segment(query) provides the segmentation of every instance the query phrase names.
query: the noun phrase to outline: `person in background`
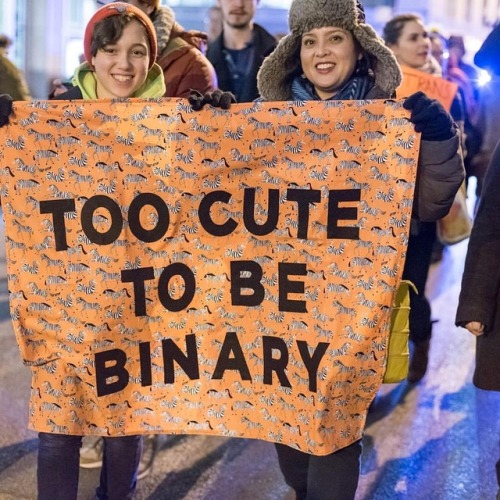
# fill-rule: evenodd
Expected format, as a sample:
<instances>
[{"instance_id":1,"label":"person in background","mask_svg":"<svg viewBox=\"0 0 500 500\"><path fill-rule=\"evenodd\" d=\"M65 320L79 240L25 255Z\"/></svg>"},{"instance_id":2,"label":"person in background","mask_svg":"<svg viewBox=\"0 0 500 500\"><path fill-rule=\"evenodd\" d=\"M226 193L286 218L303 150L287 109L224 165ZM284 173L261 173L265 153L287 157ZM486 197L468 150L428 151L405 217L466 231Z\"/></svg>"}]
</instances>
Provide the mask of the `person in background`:
<instances>
[{"instance_id":1,"label":"person in background","mask_svg":"<svg viewBox=\"0 0 500 500\"><path fill-rule=\"evenodd\" d=\"M75 86L55 99L92 99L142 97L159 98L166 92L162 69L155 63L157 50L155 29L148 16L134 6L119 2L109 4L97 10L86 26L84 41L85 62L76 69L73 80ZM38 489L38 500L76 500L79 480L79 452L82 442L82 435L61 434L40 431L37 471ZM142 435L128 435L103 438L103 465L100 476L100 483L95 496L100 500L126 500L132 498L136 489L138 468L142 447ZM56 360L52 361L54 373L72 374L73 359L59 354ZM47 368L43 364L31 366L33 377L37 376L37 370L43 370ZM6 100L2 98L1 111L7 111ZM9 118L4 115L0 124L5 125ZM126 77L117 79L116 75Z\"/></svg>"},{"instance_id":2,"label":"person in background","mask_svg":"<svg viewBox=\"0 0 500 500\"><path fill-rule=\"evenodd\" d=\"M465 62L464 57L466 53L464 38L460 35L451 35L448 40L448 72L460 86L464 100L465 114L464 126L465 136L465 147L467 154L464 159L465 166L468 180L471 177L476 177L477 181L476 190L476 195L478 199L481 194L484 172L475 167L474 159L481 149L483 138L483 134L478 124L478 119L480 103L480 91L478 70L472 65Z\"/></svg>"},{"instance_id":3,"label":"person in background","mask_svg":"<svg viewBox=\"0 0 500 500\"><path fill-rule=\"evenodd\" d=\"M492 157L493 151L498 140L498 125L500 122L500 59L499 55L500 39L500 23L489 34L474 57L474 63L480 68L488 72L491 80L484 85L480 87L480 108L478 120L478 127L482 133L483 139L480 151L474 159L473 166L480 176L484 176Z\"/></svg>"},{"instance_id":4,"label":"person in background","mask_svg":"<svg viewBox=\"0 0 500 500\"><path fill-rule=\"evenodd\" d=\"M155 26L158 43L158 55L157 62L163 69L166 87L165 97L188 97L191 89L204 93L214 91L218 86L215 70L210 62L205 56L207 41L207 36L204 32L194 30L186 31L175 19L175 15L172 9L166 6L160 6L160 0L127 0L128 3L140 9L148 15Z\"/></svg>"},{"instance_id":5,"label":"person in background","mask_svg":"<svg viewBox=\"0 0 500 500\"><path fill-rule=\"evenodd\" d=\"M431 309L430 304L425 294L426 283L437 239L435 221L425 221L412 218L410 229L410 234L404 270L402 278L415 283L418 293L410 288L410 340L414 346L407 380L411 383L416 383L424 377L427 370L432 329ZM383 37L387 46L391 49L400 64L437 76L441 76L441 67L430 55L431 45L429 35L420 17L415 14L399 14L387 22L383 29Z\"/></svg>"},{"instance_id":6,"label":"person in background","mask_svg":"<svg viewBox=\"0 0 500 500\"><path fill-rule=\"evenodd\" d=\"M209 43L213 41L221 34L223 26L222 11L219 5L213 5L207 10L207 15L205 19L205 29L207 33L208 41Z\"/></svg>"},{"instance_id":7,"label":"person in background","mask_svg":"<svg viewBox=\"0 0 500 500\"><path fill-rule=\"evenodd\" d=\"M355 0L293 0L289 12L290 33L281 39L277 47L264 61L258 74L258 90L265 101L300 101L384 99L393 98L401 80L401 71L393 54L370 26L366 24L363 6ZM402 106L411 111L410 118L417 132L421 132L421 145L418 166L419 184L415 193L414 216L424 221L432 221L446 215L464 178L464 172L457 129L450 116L440 104L419 92L409 97ZM287 483L295 490L297 499L334 500L349 500L355 497L359 476L359 462L361 451L361 440L352 435L352 444L322 456L314 456L281 444L276 444L279 465Z\"/></svg>"},{"instance_id":8,"label":"person in background","mask_svg":"<svg viewBox=\"0 0 500 500\"><path fill-rule=\"evenodd\" d=\"M30 100L30 92L23 74L7 56L8 50L12 44L12 40L4 34L0 34L0 94L9 94L13 100Z\"/></svg>"},{"instance_id":9,"label":"person in background","mask_svg":"<svg viewBox=\"0 0 500 500\"><path fill-rule=\"evenodd\" d=\"M467 75L474 89L474 96L476 100L479 97L478 72L474 66L465 62L464 58L466 54L466 50L464 38L462 35L455 35L450 36L448 39L448 51L450 55L455 58L457 67Z\"/></svg>"},{"instance_id":10,"label":"person in background","mask_svg":"<svg viewBox=\"0 0 500 500\"><path fill-rule=\"evenodd\" d=\"M255 13L259 0L217 0L222 11L223 19L223 26L222 33L208 45L207 56L212 63L217 74L218 83L220 90L232 92L235 96L238 103L251 102L259 96L256 82L257 73L265 57L273 51L277 43L274 37L263 28L254 22Z\"/></svg>"},{"instance_id":11,"label":"person in background","mask_svg":"<svg viewBox=\"0 0 500 500\"><path fill-rule=\"evenodd\" d=\"M499 368L500 352L500 200L498 194L500 187L500 140L498 140L485 177L482 196L478 208L468 246L455 321L456 325L465 328L476 337L476 364L472 383L480 390L500 392L500 372ZM488 434L489 438L500 439L500 420L498 415L489 415L487 425L492 425L492 432ZM500 500L500 447L499 449L499 459L496 463L496 472L499 489L496 498Z\"/></svg>"},{"instance_id":12,"label":"person in background","mask_svg":"<svg viewBox=\"0 0 500 500\"><path fill-rule=\"evenodd\" d=\"M188 97L191 90L193 89L203 93L211 92L217 89L217 77L213 67L204 54L207 42L207 35L200 31L186 31L180 24L176 22L173 10L166 6L160 6L160 0L126 0L126 2L141 10L149 16L155 27L158 43L158 51L157 62L163 70L166 87L164 97ZM52 98L68 90L68 85L57 79L53 83L54 87L48 98Z\"/></svg>"}]
</instances>

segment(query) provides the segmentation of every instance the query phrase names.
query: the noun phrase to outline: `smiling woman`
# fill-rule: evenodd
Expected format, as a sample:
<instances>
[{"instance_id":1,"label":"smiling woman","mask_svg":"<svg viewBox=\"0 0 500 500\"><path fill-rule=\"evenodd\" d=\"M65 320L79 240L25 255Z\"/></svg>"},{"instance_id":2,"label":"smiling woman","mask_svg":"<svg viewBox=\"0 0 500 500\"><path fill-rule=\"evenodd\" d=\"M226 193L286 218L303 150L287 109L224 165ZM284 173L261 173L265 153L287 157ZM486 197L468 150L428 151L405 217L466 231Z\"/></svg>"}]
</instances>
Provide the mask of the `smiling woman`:
<instances>
[{"instance_id":1,"label":"smiling woman","mask_svg":"<svg viewBox=\"0 0 500 500\"><path fill-rule=\"evenodd\" d=\"M143 97L162 97L165 91L163 72L155 62L157 51L157 41L154 27L147 15L137 8L122 2L114 2L106 5L97 11L87 24L84 40L84 51L86 62L77 68L73 79L75 86L68 91L57 96L57 100L76 99L93 99ZM38 499L43 500L68 500L77 498L79 474L79 451L83 437L55 433L39 432L38 475ZM96 498L132 498L136 488L139 462L142 449L142 436L132 435L104 439L104 448L103 466ZM34 376L37 368L33 366Z\"/></svg>"},{"instance_id":2,"label":"smiling woman","mask_svg":"<svg viewBox=\"0 0 500 500\"><path fill-rule=\"evenodd\" d=\"M364 9L358 0L293 0L289 12L290 33L283 37L274 51L264 60L258 75L258 87L261 97L267 101L356 100L393 98L401 80L401 73L396 57L365 21ZM428 98L421 91L407 99L402 106L411 111L410 120L415 126L415 132L422 132L418 169L420 183L415 192L414 216L422 220L435 220L446 213L463 178L463 163L458 153L459 141L451 119L442 106ZM354 499L359 475L360 437L353 434L349 445L321 456L313 456L277 442L276 447L280 467L287 483L296 491L297 499L315 498L321 500L339 499L347 500ZM336 411L332 402L325 403L326 411ZM432 193L421 186L432 186L436 188ZM358 165L362 169L370 170L370 165ZM393 153L391 145L387 144L389 154ZM433 146L430 141L438 141Z\"/></svg>"},{"instance_id":3,"label":"smiling woman","mask_svg":"<svg viewBox=\"0 0 500 500\"><path fill-rule=\"evenodd\" d=\"M324 99L334 96L350 78L354 72L358 62L362 57L362 53L351 32L338 28L325 27L311 30L303 35L300 52L301 65L305 75L310 81L315 83L316 92L320 98Z\"/></svg>"},{"instance_id":4,"label":"smiling woman","mask_svg":"<svg viewBox=\"0 0 500 500\"><path fill-rule=\"evenodd\" d=\"M150 54L150 50L144 30L139 22L133 20L123 27L122 36L114 43L107 44L97 50L92 59L92 63L96 77L96 92L98 98L111 97L127 97L135 94L146 79Z\"/></svg>"},{"instance_id":5,"label":"smiling woman","mask_svg":"<svg viewBox=\"0 0 500 500\"><path fill-rule=\"evenodd\" d=\"M157 41L154 27L148 16L139 9L122 2L116 2L107 5L97 11L87 24L84 39L84 53L86 61L76 69L73 80L76 85L68 92L58 95L56 99L88 99L142 97L160 97L166 92L162 69L155 63L157 52Z\"/></svg>"}]
</instances>

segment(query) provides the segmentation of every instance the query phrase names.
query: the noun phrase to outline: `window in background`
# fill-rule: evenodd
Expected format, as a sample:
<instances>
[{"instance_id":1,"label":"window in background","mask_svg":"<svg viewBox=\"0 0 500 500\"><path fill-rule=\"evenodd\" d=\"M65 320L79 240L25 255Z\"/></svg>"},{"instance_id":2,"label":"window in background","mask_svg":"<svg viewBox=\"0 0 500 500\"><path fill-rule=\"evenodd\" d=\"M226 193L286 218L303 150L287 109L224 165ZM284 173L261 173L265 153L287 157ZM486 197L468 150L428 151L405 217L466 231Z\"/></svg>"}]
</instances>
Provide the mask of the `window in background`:
<instances>
[{"instance_id":1,"label":"window in background","mask_svg":"<svg viewBox=\"0 0 500 500\"><path fill-rule=\"evenodd\" d=\"M71 0L70 5L69 17L72 27L81 27L84 17L84 3L80 0Z\"/></svg>"}]
</instances>

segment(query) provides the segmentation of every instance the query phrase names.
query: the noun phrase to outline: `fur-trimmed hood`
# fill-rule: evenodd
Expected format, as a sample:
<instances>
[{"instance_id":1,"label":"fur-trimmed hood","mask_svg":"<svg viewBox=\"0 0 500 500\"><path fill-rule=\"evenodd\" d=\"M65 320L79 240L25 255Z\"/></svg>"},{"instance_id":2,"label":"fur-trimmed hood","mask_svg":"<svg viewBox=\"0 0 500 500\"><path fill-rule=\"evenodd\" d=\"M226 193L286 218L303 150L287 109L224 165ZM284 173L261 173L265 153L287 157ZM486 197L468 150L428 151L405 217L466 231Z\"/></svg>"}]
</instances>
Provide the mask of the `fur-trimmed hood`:
<instances>
[{"instance_id":1,"label":"fur-trimmed hood","mask_svg":"<svg viewBox=\"0 0 500 500\"><path fill-rule=\"evenodd\" d=\"M401 82L401 71L394 55L370 25L366 24L363 8L357 0L293 0L289 12L289 23L290 33L281 39L277 47L264 61L258 74L258 87L261 97L269 101L291 100L291 85L293 77L300 68L300 45L302 35L312 29L331 26L340 28L350 31L368 57L376 85L391 97Z\"/></svg>"}]
</instances>

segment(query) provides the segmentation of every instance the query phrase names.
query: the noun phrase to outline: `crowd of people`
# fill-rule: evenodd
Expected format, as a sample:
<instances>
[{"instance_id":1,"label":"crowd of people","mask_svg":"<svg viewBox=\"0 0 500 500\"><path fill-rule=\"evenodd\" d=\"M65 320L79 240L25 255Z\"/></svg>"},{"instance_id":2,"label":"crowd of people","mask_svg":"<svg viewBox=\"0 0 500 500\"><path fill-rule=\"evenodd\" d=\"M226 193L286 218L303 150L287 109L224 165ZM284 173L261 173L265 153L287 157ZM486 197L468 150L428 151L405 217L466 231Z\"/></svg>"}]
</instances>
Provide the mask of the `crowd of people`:
<instances>
[{"instance_id":1,"label":"crowd of people","mask_svg":"<svg viewBox=\"0 0 500 500\"><path fill-rule=\"evenodd\" d=\"M500 357L500 270L498 263L500 219L496 188L500 183L500 151L496 120L499 115L499 28L495 28L474 58L475 65L492 73L491 87L479 88L477 68L465 62L466 49L463 37L430 31L422 18L414 14L398 14L387 22L380 37L367 22L362 3L356 0L293 0L289 12L289 32L278 39L254 22L258 0L219 0L210 13L217 17L215 29L209 34L185 29L176 21L174 11L157 0L133 0L109 3L98 9L85 27L84 62L76 68L70 87L57 84L52 96L56 100L143 97L187 97L195 111L207 104L230 109L231 102L282 101L366 100L394 98L403 77L403 66L457 83L458 91L449 110L420 91L404 98L404 106L409 112L410 120L421 137L417 184L403 278L414 282L419 293L411 292L410 339L414 347L407 382L416 384L426 375L433 324L431 307L424 291L437 239L436 222L447 214L464 179L476 176L478 205L468 251L456 322L477 337L477 361L474 383L480 389L500 391L498 364ZM97 499L132 499L139 478L145 475L153 463L158 437L127 436L96 439L81 452L82 436L39 432L38 489L39 500L76 499L80 466L102 466ZM361 440L357 439L347 446L323 456L314 456L282 444L276 444L279 466L288 485L295 490L297 499L352 499L355 495L360 471ZM0 35L0 63L5 69L0 70L0 126L8 125L12 100L31 99L24 78L3 53L12 41ZM500 486L500 459L497 465Z\"/></svg>"}]
</instances>

